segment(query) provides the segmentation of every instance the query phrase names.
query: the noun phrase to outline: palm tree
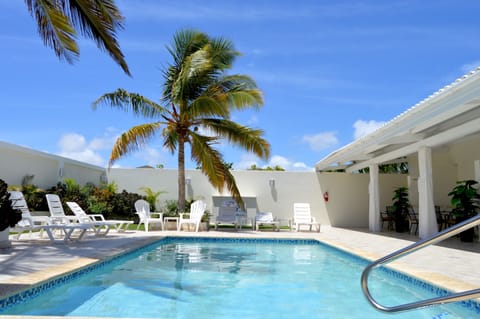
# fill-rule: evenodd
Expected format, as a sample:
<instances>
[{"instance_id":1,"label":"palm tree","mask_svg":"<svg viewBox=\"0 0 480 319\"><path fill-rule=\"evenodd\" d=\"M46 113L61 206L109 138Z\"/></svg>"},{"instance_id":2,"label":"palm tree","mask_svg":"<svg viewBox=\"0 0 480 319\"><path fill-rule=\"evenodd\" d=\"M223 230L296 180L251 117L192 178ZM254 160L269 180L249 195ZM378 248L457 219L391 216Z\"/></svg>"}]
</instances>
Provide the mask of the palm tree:
<instances>
[{"instance_id":1,"label":"palm tree","mask_svg":"<svg viewBox=\"0 0 480 319\"><path fill-rule=\"evenodd\" d=\"M130 75L129 69L116 39L116 31L123 28L123 22L124 18L116 6L113 0L25 0L27 6L30 13L36 21L39 33L45 45L52 47L56 55L61 59L65 59L69 64L79 57L79 50L76 39L78 29L83 36L93 39L101 50L106 50L116 63L120 65L124 72L128 75Z\"/></svg>"},{"instance_id":2,"label":"palm tree","mask_svg":"<svg viewBox=\"0 0 480 319\"><path fill-rule=\"evenodd\" d=\"M253 107L258 109L263 103L262 94L252 79L245 75L228 75L224 72L231 67L235 57L239 54L234 48L231 42L222 38L211 38L205 34L194 30L184 30L176 33L172 45L167 48L174 62L163 71L164 80L162 102L164 106L138 94L128 92L122 89L103 95L93 103L93 107L103 104L155 120L155 122L134 126L120 136L116 141L110 156L109 167L115 161L126 154L137 150L158 132L162 136L164 146L172 152L178 151L178 206L180 211L185 210L185 144L190 144L191 156L214 187L221 191L226 187L238 204L243 206L243 202L233 176L226 165L222 155L214 146L220 139L224 139L265 159L269 157L270 145L262 136L264 131L247 127L230 120L231 110L240 110Z\"/></svg>"}]
</instances>

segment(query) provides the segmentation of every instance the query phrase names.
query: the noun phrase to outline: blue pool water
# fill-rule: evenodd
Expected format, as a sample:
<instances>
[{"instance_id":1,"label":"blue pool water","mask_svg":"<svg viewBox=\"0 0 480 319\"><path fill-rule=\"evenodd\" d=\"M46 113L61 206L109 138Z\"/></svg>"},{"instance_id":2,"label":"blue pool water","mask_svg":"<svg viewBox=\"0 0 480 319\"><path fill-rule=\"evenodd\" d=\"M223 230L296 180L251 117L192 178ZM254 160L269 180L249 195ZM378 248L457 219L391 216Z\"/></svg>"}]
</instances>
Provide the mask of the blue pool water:
<instances>
[{"instance_id":1,"label":"blue pool water","mask_svg":"<svg viewBox=\"0 0 480 319\"><path fill-rule=\"evenodd\" d=\"M155 244L83 272L49 288L37 289L32 297L21 296L24 301L0 301L0 314L153 318L273 318L309 318L480 318L479 314L470 308L458 304L432 307L393 315L376 311L366 301L360 289L360 276L366 261L314 241L270 240L232 240L177 238L167 238ZM434 296L438 291L434 288L388 270L378 269L373 272L370 281L372 294L384 305L394 305Z\"/></svg>"}]
</instances>

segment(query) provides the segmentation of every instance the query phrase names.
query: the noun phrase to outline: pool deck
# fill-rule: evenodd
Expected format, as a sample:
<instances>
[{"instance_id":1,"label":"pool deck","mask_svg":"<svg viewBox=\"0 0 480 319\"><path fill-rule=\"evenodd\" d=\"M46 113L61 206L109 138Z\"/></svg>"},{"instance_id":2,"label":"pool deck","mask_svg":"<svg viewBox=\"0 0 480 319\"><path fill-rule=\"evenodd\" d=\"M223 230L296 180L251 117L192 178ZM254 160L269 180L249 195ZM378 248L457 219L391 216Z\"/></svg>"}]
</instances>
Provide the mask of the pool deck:
<instances>
[{"instance_id":1,"label":"pool deck","mask_svg":"<svg viewBox=\"0 0 480 319\"><path fill-rule=\"evenodd\" d=\"M54 244L48 240L35 238L29 239L28 235L24 235L27 240L12 241L12 247L0 249L0 298L13 294L32 286L102 260L145 245L166 236L220 237L229 238L284 238L315 239L366 258L370 260L374 260L413 243L417 238L409 235L389 232L371 233L364 229L348 229L323 226L321 232L292 232L284 230L279 232L242 230L238 231L225 230L202 232L152 231L147 233L143 231L129 231L122 233L112 233L104 238L89 237L77 242ZM477 270L480 265L480 243L460 243L459 238L452 238L439 245L430 246L389 264L394 268L435 285L455 291L460 291L480 287L480 277ZM35 318L16 316L0 316L0 318Z\"/></svg>"}]
</instances>

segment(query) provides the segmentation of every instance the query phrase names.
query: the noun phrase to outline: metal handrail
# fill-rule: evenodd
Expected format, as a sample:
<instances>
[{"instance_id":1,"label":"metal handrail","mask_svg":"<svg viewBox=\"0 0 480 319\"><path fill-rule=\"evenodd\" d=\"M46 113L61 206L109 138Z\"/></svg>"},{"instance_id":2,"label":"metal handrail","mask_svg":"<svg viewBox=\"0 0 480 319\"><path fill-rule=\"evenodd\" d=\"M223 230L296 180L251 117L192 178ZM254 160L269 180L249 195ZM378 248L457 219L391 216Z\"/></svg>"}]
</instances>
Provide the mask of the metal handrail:
<instances>
[{"instance_id":1,"label":"metal handrail","mask_svg":"<svg viewBox=\"0 0 480 319\"><path fill-rule=\"evenodd\" d=\"M404 248L392 253L373 262L364 269L361 278L361 284L363 292L369 302L378 310L386 312L396 312L424 307L436 304L442 304L476 298L480 298L480 288L457 293L454 293L444 296L413 302L391 307L382 305L375 300L370 293L368 286L368 277L371 270L381 264L384 264L390 262L428 246L442 241L470 228L480 225L480 214L467 220L417 242Z\"/></svg>"}]
</instances>

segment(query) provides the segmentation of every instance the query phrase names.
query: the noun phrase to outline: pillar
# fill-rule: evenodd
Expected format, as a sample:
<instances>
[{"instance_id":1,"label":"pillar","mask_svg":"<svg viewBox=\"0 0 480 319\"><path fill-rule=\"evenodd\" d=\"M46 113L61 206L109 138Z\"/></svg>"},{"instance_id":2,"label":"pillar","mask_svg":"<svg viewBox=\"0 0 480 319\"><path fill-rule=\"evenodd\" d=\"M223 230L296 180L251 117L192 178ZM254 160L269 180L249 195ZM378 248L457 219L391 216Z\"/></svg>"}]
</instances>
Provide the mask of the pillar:
<instances>
[{"instance_id":1,"label":"pillar","mask_svg":"<svg viewBox=\"0 0 480 319\"><path fill-rule=\"evenodd\" d=\"M427 237L439 231L438 228L434 206L433 193L432 163L431 148L423 147L418 152L419 175L418 182L419 204L418 221L419 219L419 237L422 239Z\"/></svg>"},{"instance_id":2,"label":"pillar","mask_svg":"<svg viewBox=\"0 0 480 319\"><path fill-rule=\"evenodd\" d=\"M370 179L369 186L369 230L372 232L379 232L381 227L380 222L380 210L379 187L379 170L378 165L370 165L369 168Z\"/></svg>"}]
</instances>

